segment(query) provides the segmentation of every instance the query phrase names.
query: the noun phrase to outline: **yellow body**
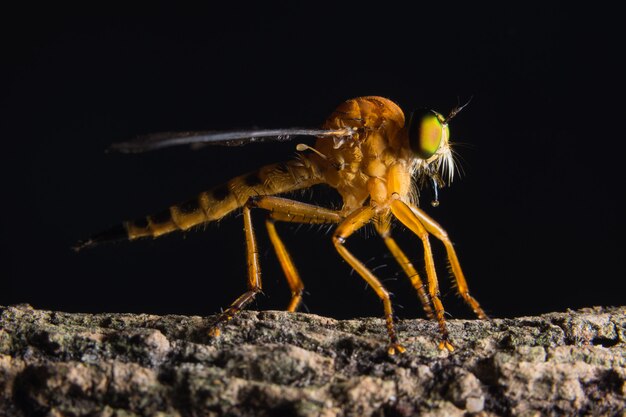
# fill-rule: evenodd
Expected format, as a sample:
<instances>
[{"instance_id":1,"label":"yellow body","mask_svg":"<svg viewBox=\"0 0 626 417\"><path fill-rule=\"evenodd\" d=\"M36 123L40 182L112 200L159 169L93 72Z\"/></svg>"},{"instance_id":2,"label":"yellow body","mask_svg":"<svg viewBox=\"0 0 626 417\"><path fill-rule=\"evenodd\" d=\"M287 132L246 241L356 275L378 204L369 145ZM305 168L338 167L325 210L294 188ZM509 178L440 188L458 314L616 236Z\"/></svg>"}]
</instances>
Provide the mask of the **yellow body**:
<instances>
[{"instance_id":1,"label":"yellow body","mask_svg":"<svg viewBox=\"0 0 626 417\"><path fill-rule=\"evenodd\" d=\"M384 206L393 193L398 193L403 199L409 194L411 187L411 167L407 133L404 128L405 120L404 113L394 102L381 97L365 97L345 102L336 109L323 125L324 128L335 129L346 127L356 128L358 134L346 141L329 138L319 138L316 144L316 149L328 157L330 164L317 155L313 156L323 168L322 174L326 183L337 189L344 201L343 211L348 213L362 206L369 196L372 203L380 207Z\"/></svg>"},{"instance_id":2,"label":"yellow body","mask_svg":"<svg viewBox=\"0 0 626 417\"><path fill-rule=\"evenodd\" d=\"M178 230L186 230L200 224L220 219L238 208L243 208L248 264L248 290L231 304L215 321L212 334L219 334L219 326L247 305L261 289L261 276L255 237L250 212L253 207L269 211L266 223L269 235L292 292L292 298L287 310L292 311L298 308L304 286L295 266L274 227L274 221L308 223L334 223L338 225L332 239L338 252L374 290L383 302L390 341L389 354L405 351L397 340L389 294L374 274L345 247L345 242L356 230L372 222L388 248L410 279L428 316L437 320L442 336L440 347L452 350L448 337L429 238L430 234L443 242L460 295L480 318L487 318L478 303L471 295L452 244L443 228L417 207L414 179L416 173L448 170L448 176L452 176L451 152L448 135L447 119L439 115L441 143L423 160L411 148L404 113L395 103L382 97L368 96L349 100L341 104L322 125L324 129L348 129L349 136L318 137L314 149L304 146L298 158L288 162L269 165L251 173L237 177L222 185L200 194L195 198L143 219L125 222L119 229L130 239L158 236ZM272 196L312 186L323 182L336 189L344 200L342 210L333 210ZM390 223L394 217L419 237L423 245L427 279L425 283L390 234ZM85 245L96 243L96 238Z\"/></svg>"},{"instance_id":3,"label":"yellow body","mask_svg":"<svg viewBox=\"0 0 626 417\"><path fill-rule=\"evenodd\" d=\"M254 172L234 178L225 184L200 194L193 200L174 206L163 212L139 220L125 222L130 240L150 236L155 237L178 230L185 230L206 222L218 220L244 205L251 196L275 195L309 187L316 184L325 183L336 189L342 197L344 204L342 211L345 215L362 206L369 196L372 203L381 208L386 206L393 193L397 193L402 200L413 201L411 152L408 147L404 113L394 102L381 97L363 97L347 101L338 107L324 123L323 128L334 129L349 127L357 129L357 134L344 140L330 137L319 138L314 146L326 159L314 153L300 155L298 159L284 163L268 165Z\"/></svg>"},{"instance_id":4,"label":"yellow body","mask_svg":"<svg viewBox=\"0 0 626 417\"><path fill-rule=\"evenodd\" d=\"M301 189L322 182L314 166L308 163L306 157L299 160L265 166L255 172L236 177L224 184L202 193L195 198L184 203L172 206L159 214L148 216L144 219L124 222L129 238L133 239L150 236L155 237L178 230L186 230L203 223L218 220L244 205L251 196L273 195Z\"/></svg>"}]
</instances>

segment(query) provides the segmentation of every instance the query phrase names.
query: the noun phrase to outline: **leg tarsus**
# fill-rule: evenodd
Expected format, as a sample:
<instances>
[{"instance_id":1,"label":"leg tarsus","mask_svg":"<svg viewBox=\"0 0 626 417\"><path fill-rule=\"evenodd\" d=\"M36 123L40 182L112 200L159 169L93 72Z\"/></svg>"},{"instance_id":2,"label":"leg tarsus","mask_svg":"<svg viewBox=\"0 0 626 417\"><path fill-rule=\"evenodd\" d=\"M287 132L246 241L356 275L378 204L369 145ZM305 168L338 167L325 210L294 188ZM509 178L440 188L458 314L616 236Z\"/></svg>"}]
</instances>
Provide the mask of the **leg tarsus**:
<instances>
[{"instance_id":1,"label":"leg tarsus","mask_svg":"<svg viewBox=\"0 0 626 417\"><path fill-rule=\"evenodd\" d=\"M387 351L389 356L394 356L396 353L401 354L405 352L406 350L407 349L400 344L398 343L393 343L391 344L390 344Z\"/></svg>"},{"instance_id":2,"label":"leg tarsus","mask_svg":"<svg viewBox=\"0 0 626 417\"><path fill-rule=\"evenodd\" d=\"M209 335L217 337L221 334L220 326L229 321L233 318L248 305L254 300L257 294L261 293L261 288L255 288L257 289L248 290L234 301L227 309L220 313L210 326Z\"/></svg>"},{"instance_id":3,"label":"leg tarsus","mask_svg":"<svg viewBox=\"0 0 626 417\"><path fill-rule=\"evenodd\" d=\"M445 339L441 340L438 346L439 349L442 350L448 350L449 352L453 352L455 349L448 339Z\"/></svg>"}]
</instances>

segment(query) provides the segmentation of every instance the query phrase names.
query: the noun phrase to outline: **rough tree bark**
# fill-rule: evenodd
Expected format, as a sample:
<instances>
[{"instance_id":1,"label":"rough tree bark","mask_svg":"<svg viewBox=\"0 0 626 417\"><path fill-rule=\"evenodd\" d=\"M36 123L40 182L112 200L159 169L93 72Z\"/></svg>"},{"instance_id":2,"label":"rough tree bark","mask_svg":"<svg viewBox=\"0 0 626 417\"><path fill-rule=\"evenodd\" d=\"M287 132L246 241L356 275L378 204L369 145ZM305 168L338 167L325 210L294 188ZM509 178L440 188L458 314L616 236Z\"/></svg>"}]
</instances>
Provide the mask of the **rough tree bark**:
<instances>
[{"instance_id":1,"label":"rough tree bark","mask_svg":"<svg viewBox=\"0 0 626 417\"><path fill-rule=\"evenodd\" d=\"M458 349L453 353L437 350L437 324L423 320L402 320L397 327L408 352L391 358L386 353L386 338L383 320L371 318L341 321L313 315L276 312L245 312L226 326L220 339L211 339L206 332L211 318L122 314L74 314L36 310L28 306L0 307L0 415L15 416L310 416L481 416L621 415L626 407L626 308L595 308L511 319L477 320L449 320L450 334Z\"/></svg>"}]
</instances>

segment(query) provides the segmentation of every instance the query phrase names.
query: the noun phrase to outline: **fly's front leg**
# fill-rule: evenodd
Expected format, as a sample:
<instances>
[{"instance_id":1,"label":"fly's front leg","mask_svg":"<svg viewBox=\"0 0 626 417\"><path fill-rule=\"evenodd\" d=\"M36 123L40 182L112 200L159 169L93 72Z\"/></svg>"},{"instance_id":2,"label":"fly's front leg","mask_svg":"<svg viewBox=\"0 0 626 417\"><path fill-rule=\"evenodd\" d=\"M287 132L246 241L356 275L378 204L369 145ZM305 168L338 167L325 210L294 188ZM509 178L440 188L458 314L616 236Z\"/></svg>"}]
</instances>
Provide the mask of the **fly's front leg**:
<instances>
[{"instance_id":1,"label":"fly's front leg","mask_svg":"<svg viewBox=\"0 0 626 417\"><path fill-rule=\"evenodd\" d=\"M423 244L424 250L425 265L427 274L429 294L433 304L435 312L435 317L439 325L440 332L442 336L442 340L439 345L439 349L455 350L449 340L449 336L444 317L445 312L440 298L439 289L435 266L430 244L428 232L424 226L408 205L400 200L396 199L391 202L391 209L394 216L419 237Z\"/></svg>"},{"instance_id":2,"label":"fly's front leg","mask_svg":"<svg viewBox=\"0 0 626 417\"><path fill-rule=\"evenodd\" d=\"M234 301L226 310L219 315L213 323L209 334L215 336L219 336L220 332L219 326L225 322L230 320L240 311L253 301L257 294L262 291L260 265L256 239L254 233L250 209L249 205L246 204L243 208L244 229L246 244L248 279L248 290Z\"/></svg>"},{"instance_id":3,"label":"fly's front leg","mask_svg":"<svg viewBox=\"0 0 626 417\"><path fill-rule=\"evenodd\" d=\"M391 237L389 216L386 216L376 223L376 229L391 253L402 268L416 290L420 301L426 314L429 319L434 319L432 304L428 294L426 290L426 286L419 275L412 263L406 255L397 244L395 240Z\"/></svg>"},{"instance_id":4,"label":"fly's front leg","mask_svg":"<svg viewBox=\"0 0 626 417\"><path fill-rule=\"evenodd\" d=\"M417 207L410 205L410 209L423 225L429 233L433 235L443 243L446 249L448 258L455 280L458 292L463 299L480 319L489 319L476 299L470 295L468 286L452 243L449 238L446 231L423 211Z\"/></svg>"},{"instance_id":5,"label":"fly's front leg","mask_svg":"<svg viewBox=\"0 0 626 417\"><path fill-rule=\"evenodd\" d=\"M296 311L301 302L304 285L290 255L276 230L275 221L313 224L338 223L342 218L339 212L321 207L273 196L253 197L249 202L250 206L268 210L270 213L266 221L266 225L268 233L278 259L286 278L292 294L287 310L291 312Z\"/></svg>"},{"instance_id":6,"label":"fly's front leg","mask_svg":"<svg viewBox=\"0 0 626 417\"><path fill-rule=\"evenodd\" d=\"M398 342L393 319L393 311L388 291L385 289L381 283L365 265L356 258L344 245L346 239L363 226L370 222L376 213L373 207L367 206L355 211L344 220L338 227L333 236L333 243L336 249L339 253L362 278L372 287L383 303L388 334L391 342L388 348L388 353L393 356L396 352L401 353L406 349Z\"/></svg>"}]
</instances>

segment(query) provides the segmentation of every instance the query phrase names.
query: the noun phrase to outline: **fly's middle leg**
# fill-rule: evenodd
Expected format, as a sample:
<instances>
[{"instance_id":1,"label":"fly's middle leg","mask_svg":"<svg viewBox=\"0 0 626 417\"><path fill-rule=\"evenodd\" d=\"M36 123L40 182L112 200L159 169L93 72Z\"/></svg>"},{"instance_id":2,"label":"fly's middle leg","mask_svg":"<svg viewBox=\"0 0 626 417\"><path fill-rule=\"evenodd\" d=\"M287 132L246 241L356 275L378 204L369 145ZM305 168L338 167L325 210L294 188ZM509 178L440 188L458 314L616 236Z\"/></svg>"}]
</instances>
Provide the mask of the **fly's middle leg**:
<instances>
[{"instance_id":1,"label":"fly's middle leg","mask_svg":"<svg viewBox=\"0 0 626 417\"><path fill-rule=\"evenodd\" d=\"M367 206L355 211L344 220L338 227L333 236L333 243L336 249L346 262L372 287L383 303L388 334L391 342L388 348L388 353L393 356L396 353L401 353L406 350L398 341L395 329L392 306L389 293L375 275L344 246L345 242L352 234L371 221L376 214L374 208L370 206Z\"/></svg>"},{"instance_id":2,"label":"fly's middle leg","mask_svg":"<svg viewBox=\"0 0 626 417\"><path fill-rule=\"evenodd\" d=\"M376 223L376 229L391 253L410 280L418 295L418 297L426 314L429 319L434 319L433 309L431 300L427 292L427 288L413 264L401 249L391 235L389 218L385 217Z\"/></svg>"},{"instance_id":3,"label":"fly's middle leg","mask_svg":"<svg viewBox=\"0 0 626 417\"><path fill-rule=\"evenodd\" d=\"M282 268L291 291L291 299L286 311L292 312L296 311L300 304L302 299L302 294L304 290L304 285L290 255L276 230L275 221L269 217L266 220L266 225L269 236L280 264Z\"/></svg>"},{"instance_id":4,"label":"fly's middle leg","mask_svg":"<svg viewBox=\"0 0 626 417\"><path fill-rule=\"evenodd\" d=\"M391 210L394 216L408 228L419 237L422 242L424 250L424 257L428 282L429 294L433 304L435 316L438 323L442 339L439 345L439 349L455 350L449 340L449 336L444 316L445 311L440 298L439 288L433 256L430 244L428 231L426 229L408 205L400 200L393 200L391 203Z\"/></svg>"}]
</instances>

